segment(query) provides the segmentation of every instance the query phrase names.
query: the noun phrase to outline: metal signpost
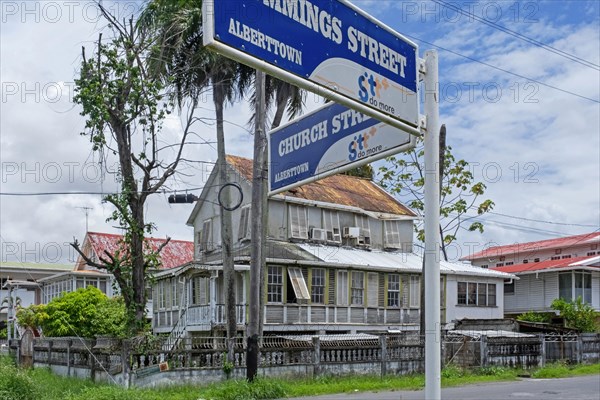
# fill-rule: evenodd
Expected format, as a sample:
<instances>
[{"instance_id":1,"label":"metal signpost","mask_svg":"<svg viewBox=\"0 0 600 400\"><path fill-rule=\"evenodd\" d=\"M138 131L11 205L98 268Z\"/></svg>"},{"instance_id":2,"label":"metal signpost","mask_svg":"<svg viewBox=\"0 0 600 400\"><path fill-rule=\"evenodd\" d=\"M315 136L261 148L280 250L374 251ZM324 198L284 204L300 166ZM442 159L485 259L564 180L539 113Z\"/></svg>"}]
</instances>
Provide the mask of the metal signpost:
<instances>
[{"instance_id":1,"label":"metal signpost","mask_svg":"<svg viewBox=\"0 0 600 400\"><path fill-rule=\"evenodd\" d=\"M355 111L336 109L334 105L303 118L296 127L287 126L272 135L271 163L283 170L271 171L271 191L276 193L308 181L360 165L370 156L379 157L401 150L407 143L401 132L395 131L400 139L391 141L392 132L376 121L358 116L364 114L412 135L421 135L418 83L420 71L424 78L425 134L425 264L424 277L426 284L425 396L429 400L441 399L440 382L441 350L440 346L439 197L438 139L439 135L439 104L437 52L429 50L423 63L419 62L417 45L370 16L345 0L203 0L203 43L222 54L348 107ZM343 113L348 111L354 116L343 129L335 127L342 124ZM347 156L355 164L345 162Z\"/></svg>"},{"instance_id":2,"label":"metal signpost","mask_svg":"<svg viewBox=\"0 0 600 400\"><path fill-rule=\"evenodd\" d=\"M397 129L368 116L336 103L330 103L269 133L269 191L271 195L285 191L291 188L371 162L413 147L416 140L415 136Z\"/></svg>"},{"instance_id":3,"label":"metal signpost","mask_svg":"<svg viewBox=\"0 0 600 400\"><path fill-rule=\"evenodd\" d=\"M412 134L419 135L419 117L417 45L344 0L203 0L203 10L204 44L231 58L354 109Z\"/></svg>"}]
</instances>

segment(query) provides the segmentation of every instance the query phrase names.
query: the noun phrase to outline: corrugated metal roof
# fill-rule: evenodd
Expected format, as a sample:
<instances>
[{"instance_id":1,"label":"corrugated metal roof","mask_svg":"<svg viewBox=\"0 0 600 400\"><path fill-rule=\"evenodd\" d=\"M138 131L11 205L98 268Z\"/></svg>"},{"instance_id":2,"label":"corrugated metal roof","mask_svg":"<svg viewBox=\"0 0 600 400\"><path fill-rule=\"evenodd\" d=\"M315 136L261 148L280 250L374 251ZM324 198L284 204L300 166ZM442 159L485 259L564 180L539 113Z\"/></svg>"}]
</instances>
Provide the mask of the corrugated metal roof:
<instances>
[{"instance_id":1,"label":"corrugated metal roof","mask_svg":"<svg viewBox=\"0 0 600 400\"><path fill-rule=\"evenodd\" d=\"M194 243L190 241L172 240L161 250L160 257L162 262L161 269L168 269L176 267L191 261L194 259ZM105 250L112 254L117 250L122 249L122 235L93 232L88 232L86 237L97 256L102 256ZM165 239L151 238L147 238L146 242L154 252L165 242Z\"/></svg>"},{"instance_id":2,"label":"corrugated metal roof","mask_svg":"<svg viewBox=\"0 0 600 400\"><path fill-rule=\"evenodd\" d=\"M323 246L301 243L299 247L319 258L322 262L340 264L357 267L362 267L367 266L378 269L397 270L403 272L416 272L420 273L422 269L422 256L412 253L388 252L375 250L371 251L343 247ZM515 277L514 275L494 270L477 267L466 264L440 261L440 270L442 274L465 275L510 279Z\"/></svg>"},{"instance_id":3,"label":"corrugated metal roof","mask_svg":"<svg viewBox=\"0 0 600 400\"><path fill-rule=\"evenodd\" d=\"M483 258L492 258L504 255L529 253L548 249L563 248L571 247L588 243L600 243L600 233L597 232L590 233L558 238L538 241L521 243L499 246L495 246L462 258L460 260L473 260Z\"/></svg>"},{"instance_id":4,"label":"corrugated metal roof","mask_svg":"<svg viewBox=\"0 0 600 400\"><path fill-rule=\"evenodd\" d=\"M5 270L27 270L62 271L67 271L73 269L73 265L69 264L59 264L51 263L47 264L23 262L24 263L16 262L2 262L0 265L0 271Z\"/></svg>"},{"instance_id":5,"label":"corrugated metal roof","mask_svg":"<svg viewBox=\"0 0 600 400\"><path fill-rule=\"evenodd\" d=\"M478 339L482 336L493 337L503 337L526 338L535 337L538 335L518 332L507 331L503 330L453 330L448 332L448 334L465 336L473 338Z\"/></svg>"},{"instance_id":6,"label":"corrugated metal roof","mask_svg":"<svg viewBox=\"0 0 600 400\"><path fill-rule=\"evenodd\" d=\"M415 217L415 213L401 203L375 183L368 179L345 175L334 175L299 187L283 193L281 195L312 201L316 201L360 208L367 211ZM243 178L250 182L252 181L252 160L236 156L228 155L227 162L235 168Z\"/></svg>"},{"instance_id":7,"label":"corrugated metal roof","mask_svg":"<svg viewBox=\"0 0 600 400\"><path fill-rule=\"evenodd\" d=\"M581 257L575 257L566 259L554 260L547 260L538 262L519 264L507 266L490 268L492 270L517 274L544 270L559 269L573 267L573 268L582 266L593 267L591 268L597 267L592 264L600 262L600 257L596 256L588 257L590 256L583 256Z\"/></svg>"}]
</instances>

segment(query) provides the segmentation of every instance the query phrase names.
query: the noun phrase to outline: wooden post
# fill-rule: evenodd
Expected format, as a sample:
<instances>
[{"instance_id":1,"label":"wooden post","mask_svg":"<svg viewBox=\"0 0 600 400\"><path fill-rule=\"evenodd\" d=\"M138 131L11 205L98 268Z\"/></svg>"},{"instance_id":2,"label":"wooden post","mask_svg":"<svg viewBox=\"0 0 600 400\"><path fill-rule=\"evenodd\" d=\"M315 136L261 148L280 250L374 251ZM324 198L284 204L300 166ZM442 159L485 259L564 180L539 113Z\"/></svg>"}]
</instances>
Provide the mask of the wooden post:
<instances>
[{"instance_id":1,"label":"wooden post","mask_svg":"<svg viewBox=\"0 0 600 400\"><path fill-rule=\"evenodd\" d=\"M265 123L266 106L265 97L265 73L257 69L255 83L257 100L256 105L254 145L253 175L251 212L253 223L251 227L251 249L249 306L247 354L247 380L253 381L257 373L258 366L259 338L261 323L260 319L261 313L260 307L261 301L260 297L261 287L261 271L264 266L262 262L263 258L263 249L266 244L264 235L263 220L264 203L267 195L264 191L265 186L263 181L266 177L263 167L264 148L266 144Z\"/></svg>"},{"instance_id":2,"label":"wooden post","mask_svg":"<svg viewBox=\"0 0 600 400\"><path fill-rule=\"evenodd\" d=\"M317 336L313 336L312 340L313 346L313 378L314 378L320 375L320 361L321 355L320 342L320 338Z\"/></svg>"},{"instance_id":3,"label":"wooden post","mask_svg":"<svg viewBox=\"0 0 600 400\"><path fill-rule=\"evenodd\" d=\"M381 335L379 338L380 343L381 355L381 376L383 379L387 373L387 363L388 359L387 348L387 336Z\"/></svg>"},{"instance_id":4,"label":"wooden post","mask_svg":"<svg viewBox=\"0 0 600 400\"><path fill-rule=\"evenodd\" d=\"M576 359L578 364L581 364L583 361L583 342L582 335L581 333L577 335L576 350Z\"/></svg>"},{"instance_id":5,"label":"wooden post","mask_svg":"<svg viewBox=\"0 0 600 400\"><path fill-rule=\"evenodd\" d=\"M544 332L539 335L541 348L540 351L540 361L539 365L540 367L544 367L546 363L546 351L545 336Z\"/></svg>"},{"instance_id":6,"label":"wooden post","mask_svg":"<svg viewBox=\"0 0 600 400\"><path fill-rule=\"evenodd\" d=\"M487 350L488 339L486 335L481 335L480 340L480 367L486 367L488 363Z\"/></svg>"}]
</instances>

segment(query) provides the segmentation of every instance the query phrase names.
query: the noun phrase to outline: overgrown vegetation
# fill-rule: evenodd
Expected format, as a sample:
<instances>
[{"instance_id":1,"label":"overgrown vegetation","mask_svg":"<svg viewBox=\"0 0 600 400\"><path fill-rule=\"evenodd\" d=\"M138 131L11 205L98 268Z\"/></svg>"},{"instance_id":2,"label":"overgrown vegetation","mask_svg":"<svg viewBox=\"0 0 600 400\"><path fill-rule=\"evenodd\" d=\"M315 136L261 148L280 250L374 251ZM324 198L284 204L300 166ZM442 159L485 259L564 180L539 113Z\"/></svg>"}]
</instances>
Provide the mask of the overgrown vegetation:
<instances>
[{"instance_id":1,"label":"overgrown vegetation","mask_svg":"<svg viewBox=\"0 0 600 400\"><path fill-rule=\"evenodd\" d=\"M16 368L11 359L7 357L0 357L0 400L31 400L36 399L35 392L34 382L28 374L24 371Z\"/></svg>"},{"instance_id":2,"label":"overgrown vegetation","mask_svg":"<svg viewBox=\"0 0 600 400\"><path fill-rule=\"evenodd\" d=\"M589 304L584 302L580 296L575 301L571 302L560 299L556 299L552 302L551 307L559 312L559 315L565 319L566 326L572 328L576 329L582 332L594 332L598 330L598 327L596 321L597 314L593 307Z\"/></svg>"},{"instance_id":3,"label":"overgrown vegetation","mask_svg":"<svg viewBox=\"0 0 600 400\"><path fill-rule=\"evenodd\" d=\"M41 329L45 336L52 337L77 336L89 338L103 335L115 337L124 337L126 333L126 311L123 299L119 297L109 298L98 289L92 286L81 288L74 292L67 293L55 298L46 305L33 305L29 307L20 309L17 313L17 320L22 327Z\"/></svg>"},{"instance_id":4,"label":"overgrown vegetation","mask_svg":"<svg viewBox=\"0 0 600 400\"><path fill-rule=\"evenodd\" d=\"M547 313L540 313L532 311L529 311L517 316L517 320L522 321L538 323L550 323L551 321L551 315Z\"/></svg>"},{"instance_id":5,"label":"overgrown vegetation","mask_svg":"<svg viewBox=\"0 0 600 400\"><path fill-rule=\"evenodd\" d=\"M401 376L387 376L383 378L373 376L321 377L314 379L257 379L251 384L244 380L229 380L225 382L199 387L189 385L154 389L125 389L117 386L104 384L94 384L90 381L56 376L46 369L18 370L9 357L0 357L0 400L91 400L183 400L214 399L224 400L243 399L247 400L272 399L301 396L310 396L337 393L347 393L390 390L416 390L424 388L424 376L420 374ZM442 385L446 387L503 380L517 380L521 370L492 366L479 369L464 369L451 365L445 367L442 373ZM549 365L532 372L533 378L553 378L600 373L600 364L571 366L561 363Z\"/></svg>"}]
</instances>

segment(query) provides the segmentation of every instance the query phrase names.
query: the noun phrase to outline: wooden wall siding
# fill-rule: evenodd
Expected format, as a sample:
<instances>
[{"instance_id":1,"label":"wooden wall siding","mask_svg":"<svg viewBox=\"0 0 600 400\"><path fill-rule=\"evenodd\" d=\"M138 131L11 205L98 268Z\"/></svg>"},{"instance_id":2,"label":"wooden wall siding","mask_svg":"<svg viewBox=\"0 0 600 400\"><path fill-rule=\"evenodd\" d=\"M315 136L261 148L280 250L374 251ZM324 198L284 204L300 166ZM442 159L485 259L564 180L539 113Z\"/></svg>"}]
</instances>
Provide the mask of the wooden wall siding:
<instances>
[{"instance_id":1,"label":"wooden wall siding","mask_svg":"<svg viewBox=\"0 0 600 400\"><path fill-rule=\"evenodd\" d=\"M324 307L318 307L315 306L311 307L311 322L316 323L323 323L327 322L326 317L326 308Z\"/></svg>"}]
</instances>

